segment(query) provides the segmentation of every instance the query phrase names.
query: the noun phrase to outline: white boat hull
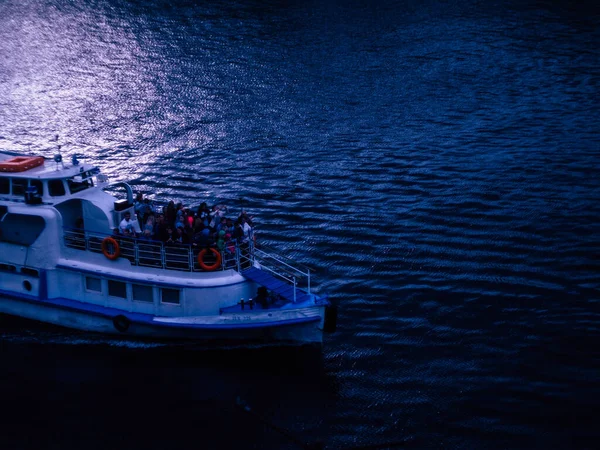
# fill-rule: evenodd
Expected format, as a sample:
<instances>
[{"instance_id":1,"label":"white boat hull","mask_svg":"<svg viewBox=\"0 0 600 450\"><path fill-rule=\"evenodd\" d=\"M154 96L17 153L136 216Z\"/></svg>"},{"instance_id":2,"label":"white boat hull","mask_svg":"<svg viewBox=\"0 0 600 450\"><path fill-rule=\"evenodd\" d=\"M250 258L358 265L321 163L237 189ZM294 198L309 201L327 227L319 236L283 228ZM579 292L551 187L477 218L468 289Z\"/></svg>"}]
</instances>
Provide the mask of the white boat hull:
<instances>
[{"instance_id":1,"label":"white boat hull","mask_svg":"<svg viewBox=\"0 0 600 450\"><path fill-rule=\"evenodd\" d=\"M241 312L216 316L179 317L160 317L136 314L112 309L102 313L79 310L36 300L28 300L2 295L0 303L0 313L56 325L76 330L135 338L164 339L175 339L222 342L234 341L274 343L317 344L322 343L324 306L316 306L308 313L306 309L277 312ZM270 320L263 320L267 314L271 315Z\"/></svg>"}]
</instances>

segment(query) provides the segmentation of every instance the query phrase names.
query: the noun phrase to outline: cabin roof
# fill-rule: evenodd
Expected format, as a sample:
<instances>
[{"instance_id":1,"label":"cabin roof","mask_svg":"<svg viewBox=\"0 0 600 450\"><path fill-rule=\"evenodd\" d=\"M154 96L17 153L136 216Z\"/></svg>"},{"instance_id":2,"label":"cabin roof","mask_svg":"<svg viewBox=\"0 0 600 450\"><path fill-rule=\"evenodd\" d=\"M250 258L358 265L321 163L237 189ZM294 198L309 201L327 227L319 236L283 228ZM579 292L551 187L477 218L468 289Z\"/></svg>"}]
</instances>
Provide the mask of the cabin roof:
<instances>
[{"instance_id":1,"label":"cabin roof","mask_svg":"<svg viewBox=\"0 0 600 450\"><path fill-rule=\"evenodd\" d=\"M44 164L43 165L19 172L0 172L0 177L4 178L49 179L62 179L71 177L83 172L94 169L96 166L80 163L76 166L72 165L70 161L61 163L57 163L52 159L45 158ZM0 152L0 162L14 158L15 154ZM30 155L34 157L39 155Z\"/></svg>"}]
</instances>

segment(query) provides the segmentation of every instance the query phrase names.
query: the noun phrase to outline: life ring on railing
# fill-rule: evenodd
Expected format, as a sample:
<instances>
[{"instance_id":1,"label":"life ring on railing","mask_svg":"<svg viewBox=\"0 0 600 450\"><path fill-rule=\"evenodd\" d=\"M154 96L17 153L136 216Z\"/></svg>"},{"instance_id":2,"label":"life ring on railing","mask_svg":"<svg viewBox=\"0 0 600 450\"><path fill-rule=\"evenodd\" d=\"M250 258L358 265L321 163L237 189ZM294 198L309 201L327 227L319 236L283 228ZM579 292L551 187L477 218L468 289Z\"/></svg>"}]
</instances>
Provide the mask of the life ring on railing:
<instances>
[{"instance_id":1,"label":"life ring on railing","mask_svg":"<svg viewBox=\"0 0 600 450\"><path fill-rule=\"evenodd\" d=\"M213 271L217 269L221 265L222 259L220 252L213 248L208 249L203 249L198 255L198 263L201 268L206 271ZM207 253L209 249L212 252L216 259L215 264L207 265L204 261L204 257Z\"/></svg>"},{"instance_id":2,"label":"life ring on railing","mask_svg":"<svg viewBox=\"0 0 600 450\"><path fill-rule=\"evenodd\" d=\"M120 253L120 249L119 244L115 239L110 237L107 237L103 239L101 246L102 252L106 258L110 260L114 260L118 258ZM111 245L113 250L111 253Z\"/></svg>"}]
</instances>

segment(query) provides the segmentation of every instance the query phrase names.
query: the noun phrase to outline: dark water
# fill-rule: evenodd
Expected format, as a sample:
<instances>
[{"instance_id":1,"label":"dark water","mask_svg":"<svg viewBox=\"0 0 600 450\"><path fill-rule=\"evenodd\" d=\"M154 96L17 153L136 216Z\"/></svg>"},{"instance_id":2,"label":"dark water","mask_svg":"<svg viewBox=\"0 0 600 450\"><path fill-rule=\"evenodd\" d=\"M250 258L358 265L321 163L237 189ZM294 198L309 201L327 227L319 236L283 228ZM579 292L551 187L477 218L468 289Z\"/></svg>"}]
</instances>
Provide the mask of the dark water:
<instances>
[{"instance_id":1,"label":"dark water","mask_svg":"<svg viewBox=\"0 0 600 450\"><path fill-rule=\"evenodd\" d=\"M2 448L299 448L318 441L327 448L594 448L600 434L600 225L600 8L566 1L444 1L196 2L1 0L0 5L0 148L53 155L56 133L65 157L78 153L99 164L113 179L130 179L136 190L193 204L218 201L249 209L259 223L259 239L316 269L316 289L340 302L339 332L326 338L322 352L305 349L219 349L117 341L0 318ZM235 405L238 397L249 404L250 413Z\"/></svg>"}]
</instances>

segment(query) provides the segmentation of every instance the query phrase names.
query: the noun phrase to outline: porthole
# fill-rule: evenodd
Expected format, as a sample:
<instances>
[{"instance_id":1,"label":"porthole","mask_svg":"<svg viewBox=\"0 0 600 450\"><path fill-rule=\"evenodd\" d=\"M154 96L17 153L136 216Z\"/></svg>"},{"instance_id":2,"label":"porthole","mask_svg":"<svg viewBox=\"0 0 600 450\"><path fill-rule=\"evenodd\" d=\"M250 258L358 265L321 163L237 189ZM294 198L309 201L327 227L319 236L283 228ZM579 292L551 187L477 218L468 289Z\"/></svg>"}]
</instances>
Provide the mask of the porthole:
<instances>
[{"instance_id":1,"label":"porthole","mask_svg":"<svg viewBox=\"0 0 600 450\"><path fill-rule=\"evenodd\" d=\"M30 281L26 280L24 281L23 282L23 286L25 290L30 291L32 290L32 285Z\"/></svg>"}]
</instances>

